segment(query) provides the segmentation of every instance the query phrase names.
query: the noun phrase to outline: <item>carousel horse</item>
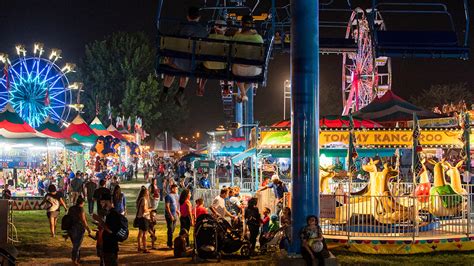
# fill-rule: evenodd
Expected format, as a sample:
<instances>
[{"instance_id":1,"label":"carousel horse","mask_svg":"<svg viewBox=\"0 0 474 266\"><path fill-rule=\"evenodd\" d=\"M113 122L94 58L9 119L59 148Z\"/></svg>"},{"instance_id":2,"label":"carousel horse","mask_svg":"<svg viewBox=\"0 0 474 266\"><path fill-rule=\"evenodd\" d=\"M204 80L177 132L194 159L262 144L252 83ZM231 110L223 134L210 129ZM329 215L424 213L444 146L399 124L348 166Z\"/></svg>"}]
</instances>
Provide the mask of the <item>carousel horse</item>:
<instances>
[{"instance_id":1,"label":"carousel horse","mask_svg":"<svg viewBox=\"0 0 474 266\"><path fill-rule=\"evenodd\" d=\"M379 223L395 223L411 219L411 208L402 206L395 201L388 187L390 180L398 176L398 172L385 164L383 171L378 171L376 164L379 162L371 160L367 165L363 165L362 168L369 173L370 178L366 191L359 196L351 197L350 202L342 206L336 208L336 218L332 220L332 224L345 224L353 214L358 215L372 215Z\"/></svg>"},{"instance_id":2,"label":"carousel horse","mask_svg":"<svg viewBox=\"0 0 474 266\"><path fill-rule=\"evenodd\" d=\"M330 194L331 192L329 185L329 180L333 178L335 175L334 166L325 167L321 167L320 165L320 171L319 175L320 183L320 193L323 194Z\"/></svg>"},{"instance_id":3,"label":"carousel horse","mask_svg":"<svg viewBox=\"0 0 474 266\"><path fill-rule=\"evenodd\" d=\"M437 162L433 160L429 160L430 164L434 165L434 184L430 191L430 195L429 212L434 215L439 217L448 216L453 216L460 213L462 209L465 204L462 194L459 194L456 192L451 184L447 184L445 178L444 165L447 165L443 158L441 161ZM456 178L454 167L450 169L452 174L453 179L459 178L459 180L453 181L455 180L450 181L456 186L457 191L461 190L460 185L459 186L456 184L460 184L460 175Z\"/></svg>"},{"instance_id":4,"label":"carousel horse","mask_svg":"<svg viewBox=\"0 0 474 266\"><path fill-rule=\"evenodd\" d=\"M421 162L422 167L423 171L420 175L420 180L415 189L414 194L414 195L421 204L429 202L429 197L430 193L431 185L429 178L427 169L425 165L426 159L422 159Z\"/></svg>"},{"instance_id":5,"label":"carousel horse","mask_svg":"<svg viewBox=\"0 0 474 266\"><path fill-rule=\"evenodd\" d=\"M449 162L445 161L443 165L444 167L448 169L445 173L450 177L450 181L452 189L457 193L455 194L463 195L467 195L467 191L462 187L461 177L459 169L461 168L464 161L460 160L455 166L452 166Z\"/></svg>"}]
</instances>

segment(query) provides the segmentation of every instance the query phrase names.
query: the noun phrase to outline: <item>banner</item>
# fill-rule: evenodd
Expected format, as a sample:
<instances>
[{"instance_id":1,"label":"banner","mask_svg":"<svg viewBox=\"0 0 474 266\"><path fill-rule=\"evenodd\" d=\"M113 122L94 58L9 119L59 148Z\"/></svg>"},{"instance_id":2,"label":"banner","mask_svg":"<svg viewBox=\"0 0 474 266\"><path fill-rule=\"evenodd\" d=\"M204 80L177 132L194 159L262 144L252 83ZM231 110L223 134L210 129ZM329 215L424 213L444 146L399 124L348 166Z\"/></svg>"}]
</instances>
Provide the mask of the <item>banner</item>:
<instances>
[{"instance_id":1,"label":"banner","mask_svg":"<svg viewBox=\"0 0 474 266\"><path fill-rule=\"evenodd\" d=\"M407 148L412 146L413 137L413 133L411 129L404 129L402 130L356 130L355 135L357 147L384 146L396 148ZM462 130L422 130L419 139L421 146L431 146L435 147L444 146L449 146L462 147L463 144L461 140ZM289 148L291 145L291 135L290 131L265 131L260 133L260 143L259 148L267 148L271 147L278 148ZM320 147L329 146L347 146L349 143L349 131L333 130L325 130L320 132L319 143Z\"/></svg>"}]
</instances>

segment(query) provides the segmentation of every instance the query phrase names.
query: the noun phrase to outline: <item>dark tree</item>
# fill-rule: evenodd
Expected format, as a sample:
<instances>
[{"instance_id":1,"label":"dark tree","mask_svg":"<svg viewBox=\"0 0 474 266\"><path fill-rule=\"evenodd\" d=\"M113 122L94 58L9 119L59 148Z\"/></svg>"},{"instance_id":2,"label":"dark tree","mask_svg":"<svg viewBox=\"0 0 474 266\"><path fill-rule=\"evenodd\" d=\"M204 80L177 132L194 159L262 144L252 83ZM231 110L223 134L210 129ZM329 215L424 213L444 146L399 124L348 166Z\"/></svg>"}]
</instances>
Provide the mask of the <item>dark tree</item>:
<instances>
[{"instance_id":1,"label":"dark tree","mask_svg":"<svg viewBox=\"0 0 474 266\"><path fill-rule=\"evenodd\" d=\"M425 89L421 91L416 93L416 96L412 96L410 99L412 103L416 105L424 108L430 110L436 107L440 108L445 104L457 104L463 100L465 101L467 105L474 104L474 90L469 84L465 83L456 83L454 84L440 84L432 85L429 89Z\"/></svg>"}]
</instances>

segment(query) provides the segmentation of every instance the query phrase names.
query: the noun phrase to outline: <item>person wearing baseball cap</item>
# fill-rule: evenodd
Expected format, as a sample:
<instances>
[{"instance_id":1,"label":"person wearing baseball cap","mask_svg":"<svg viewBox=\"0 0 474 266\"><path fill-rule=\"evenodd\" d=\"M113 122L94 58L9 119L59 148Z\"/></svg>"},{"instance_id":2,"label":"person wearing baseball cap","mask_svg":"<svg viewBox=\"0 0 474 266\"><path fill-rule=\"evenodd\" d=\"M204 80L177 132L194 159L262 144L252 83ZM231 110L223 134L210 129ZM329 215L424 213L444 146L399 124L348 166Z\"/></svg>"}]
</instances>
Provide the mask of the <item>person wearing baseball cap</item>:
<instances>
[{"instance_id":1,"label":"person wearing baseball cap","mask_svg":"<svg viewBox=\"0 0 474 266\"><path fill-rule=\"evenodd\" d=\"M271 179L272 182L265 186L259 189L257 192L263 191L269 188L271 188L273 191L276 199L275 204L275 214L279 215L280 211L282 210L283 206L284 193L289 191L288 190L286 186L283 182L282 182L277 174L274 174Z\"/></svg>"},{"instance_id":2,"label":"person wearing baseball cap","mask_svg":"<svg viewBox=\"0 0 474 266\"><path fill-rule=\"evenodd\" d=\"M231 38L225 35L227 28L227 23L223 20L216 20L212 29L208 37L209 39L222 40L230 40ZM203 65L206 70L213 72L219 72L224 70L227 68L227 64L223 62L209 61L203 61ZM200 79L197 91L197 96L203 96L204 94L205 85L208 79Z\"/></svg>"}]
</instances>

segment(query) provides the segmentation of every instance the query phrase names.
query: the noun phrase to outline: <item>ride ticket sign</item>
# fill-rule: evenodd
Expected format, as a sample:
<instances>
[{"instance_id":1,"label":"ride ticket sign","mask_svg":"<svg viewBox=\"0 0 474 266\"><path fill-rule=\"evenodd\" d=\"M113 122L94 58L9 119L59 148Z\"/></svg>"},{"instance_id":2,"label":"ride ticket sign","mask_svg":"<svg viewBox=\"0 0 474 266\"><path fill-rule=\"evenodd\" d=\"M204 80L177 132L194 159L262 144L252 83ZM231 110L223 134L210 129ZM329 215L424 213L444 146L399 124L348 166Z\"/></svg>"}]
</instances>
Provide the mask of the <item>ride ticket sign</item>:
<instances>
[{"instance_id":1,"label":"ride ticket sign","mask_svg":"<svg viewBox=\"0 0 474 266\"><path fill-rule=\"evenodd\" d=\"M334 194L321 194L320 197L320 218L336 218L336 198Z\"/></svg>"}]
</instances>

